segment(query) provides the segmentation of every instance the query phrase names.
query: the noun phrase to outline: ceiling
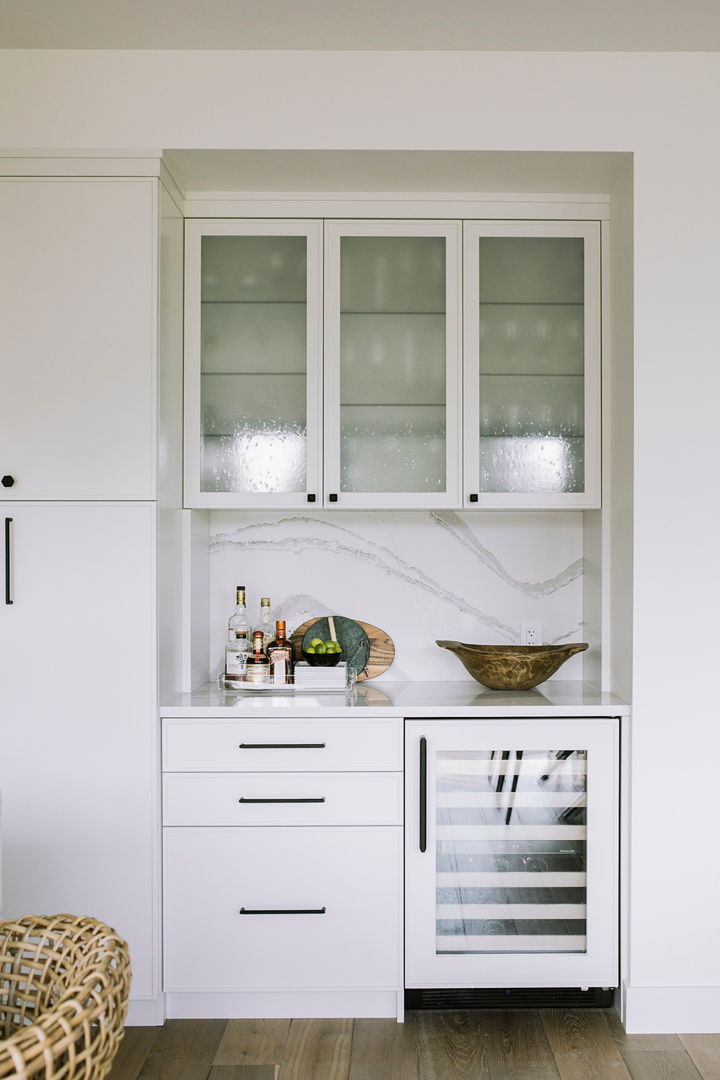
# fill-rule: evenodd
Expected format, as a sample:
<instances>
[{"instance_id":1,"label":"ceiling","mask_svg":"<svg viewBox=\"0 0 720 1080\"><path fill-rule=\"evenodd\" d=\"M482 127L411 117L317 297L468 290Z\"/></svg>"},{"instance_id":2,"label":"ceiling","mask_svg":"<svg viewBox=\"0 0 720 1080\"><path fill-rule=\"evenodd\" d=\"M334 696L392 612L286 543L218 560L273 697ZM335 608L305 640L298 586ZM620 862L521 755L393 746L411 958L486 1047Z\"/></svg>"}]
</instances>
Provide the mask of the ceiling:
<instances>
[{"instance_id":1,"label":"ceiling","mask_svg":"<svg viewBox=\"0 0 720 1080\"><path fill-rule=\"evenodd\" d=\"M720 51L720 2L716 0L301 0L95 0L0 0L0 49L30 49L395 50Z\"/></svg>"}]
</instances>

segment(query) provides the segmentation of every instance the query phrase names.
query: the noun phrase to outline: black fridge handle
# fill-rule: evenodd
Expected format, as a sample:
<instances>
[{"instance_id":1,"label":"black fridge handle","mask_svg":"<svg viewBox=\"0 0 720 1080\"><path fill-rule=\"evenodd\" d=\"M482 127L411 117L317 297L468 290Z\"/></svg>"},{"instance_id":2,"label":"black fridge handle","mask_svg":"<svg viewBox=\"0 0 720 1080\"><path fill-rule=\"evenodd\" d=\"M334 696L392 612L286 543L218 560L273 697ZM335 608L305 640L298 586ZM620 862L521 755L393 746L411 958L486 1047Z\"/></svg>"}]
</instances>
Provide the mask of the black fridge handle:
<instances>
[{"instance_id":1,"label":"black fridge handle","mask_svg":"<svg viewBox=\"0 0 720 1080\"><path fill-rule=\"evenodd\" d=\"M423 854L427 849L427 741L425 737L421 737L419 748L419 848Z\"/></svg>"},{"instance_id":2,"label":"black fridge handle","mask_svg":"<svg viewBox=\"0 0 720 1080\"><path fill-rule=\"evenodd\" d=\"M11 529L10 527L13 520L11 517L6 517L4 521L5 564L5 604L9 605L13 604L11 588Z\"/></svg>"}]
</instances>

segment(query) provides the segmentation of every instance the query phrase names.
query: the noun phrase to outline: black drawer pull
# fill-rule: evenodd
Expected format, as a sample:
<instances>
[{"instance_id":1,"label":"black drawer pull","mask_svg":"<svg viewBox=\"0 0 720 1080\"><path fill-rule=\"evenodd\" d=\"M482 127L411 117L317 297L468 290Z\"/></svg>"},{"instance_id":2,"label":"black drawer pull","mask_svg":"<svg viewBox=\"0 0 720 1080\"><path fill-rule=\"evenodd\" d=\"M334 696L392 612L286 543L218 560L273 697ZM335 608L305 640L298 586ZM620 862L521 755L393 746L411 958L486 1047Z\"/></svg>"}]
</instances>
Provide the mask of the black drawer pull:
<instances>
[{"instance_id":1,"label":"black drawer pull","mask_svg":"<svg viewBox=\"0 0 720 1080\"><path fill-rule=\"evenodd\" d=\"M322 908L316 909L247 909L242 907L239 912L242 915L291 915L295 914L304 915L319 915L327 913L324 905Z\"/></svg>"},{"instance_id":2,"label":"black drawer pull","mask_svg":"<svg viewBox=\"0 0 720 1080\"><path fill-rule=\"evenodd\" d=\"M270 803L325 803L325 797L309 797L287 798L254 798L240 797L238 802L247 804Z\"/></svg>"},{"instance_id":3,"label":"black drawer pull","mask_svg":"<svg viewBox=\"0 0 720 1080\"><path fill-rule=\"evenodd\" d=\"M289 749L310 748L314 749L325 748L326 743L241 743L238 748L245 749Z\"/></svg>"}]
</instances>

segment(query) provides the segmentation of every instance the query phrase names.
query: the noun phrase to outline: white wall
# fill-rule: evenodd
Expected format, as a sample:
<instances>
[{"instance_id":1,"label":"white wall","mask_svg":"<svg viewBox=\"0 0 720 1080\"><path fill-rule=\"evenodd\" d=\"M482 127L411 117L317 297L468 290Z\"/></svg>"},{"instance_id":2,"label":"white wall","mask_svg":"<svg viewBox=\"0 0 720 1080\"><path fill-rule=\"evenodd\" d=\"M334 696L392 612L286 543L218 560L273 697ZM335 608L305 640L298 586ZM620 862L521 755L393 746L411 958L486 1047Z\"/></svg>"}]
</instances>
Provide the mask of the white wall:
<instances>
[{"instance_id":1,"label":"white wall","mask_svg":"<svg viewBox=\"0 0 720 1080\"><path fill-rule=\"evenodd\" d=\"M720 731L707 691L707 676L716 666L715 621L720 602L720 576L717 572L718 504L714 471L720 375L716 310L720 284L719 142L716 113L720 80L720 57L714 54L224 53L58 53L40 51L3 54L0 66L0 145L15 147L199 147L489 149L561 151L626 151L634 153L635 351L634 458L634 621L630 917L628 989L629 1024L633 1030L718 1030L720 1010L720 938L714 930L720 899L717 860L711 854L718 826L714 774Z\"/></svg>"}]
</instances>

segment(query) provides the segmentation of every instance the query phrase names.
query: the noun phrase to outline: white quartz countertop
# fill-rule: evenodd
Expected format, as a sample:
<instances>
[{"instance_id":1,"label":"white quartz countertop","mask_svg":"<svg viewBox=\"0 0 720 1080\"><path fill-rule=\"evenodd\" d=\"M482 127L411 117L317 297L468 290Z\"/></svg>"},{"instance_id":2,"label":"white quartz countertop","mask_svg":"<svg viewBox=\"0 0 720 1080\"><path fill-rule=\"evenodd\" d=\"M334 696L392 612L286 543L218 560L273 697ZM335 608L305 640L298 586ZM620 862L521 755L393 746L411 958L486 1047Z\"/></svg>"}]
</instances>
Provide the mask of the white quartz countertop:
<instances>
[{"instance_id":1,"label":"white quartz countertop","mask_svg":"<svg viewBox=\"0 0 720 1080\"><path fill-rule=\"evenodd\" d=\"M272 717L356 717L364 710L372 716L441 718L556 717L622 716L631 712L628 703L613 694L599 691L594 685L585 682L551 680L530 691L492 691L471 680L423 682L403 682L366 680L346 692L224 691L210 682L190 693L176 695L161 705L161 717L251 718Z\"/></svg>"}]
</instances>

